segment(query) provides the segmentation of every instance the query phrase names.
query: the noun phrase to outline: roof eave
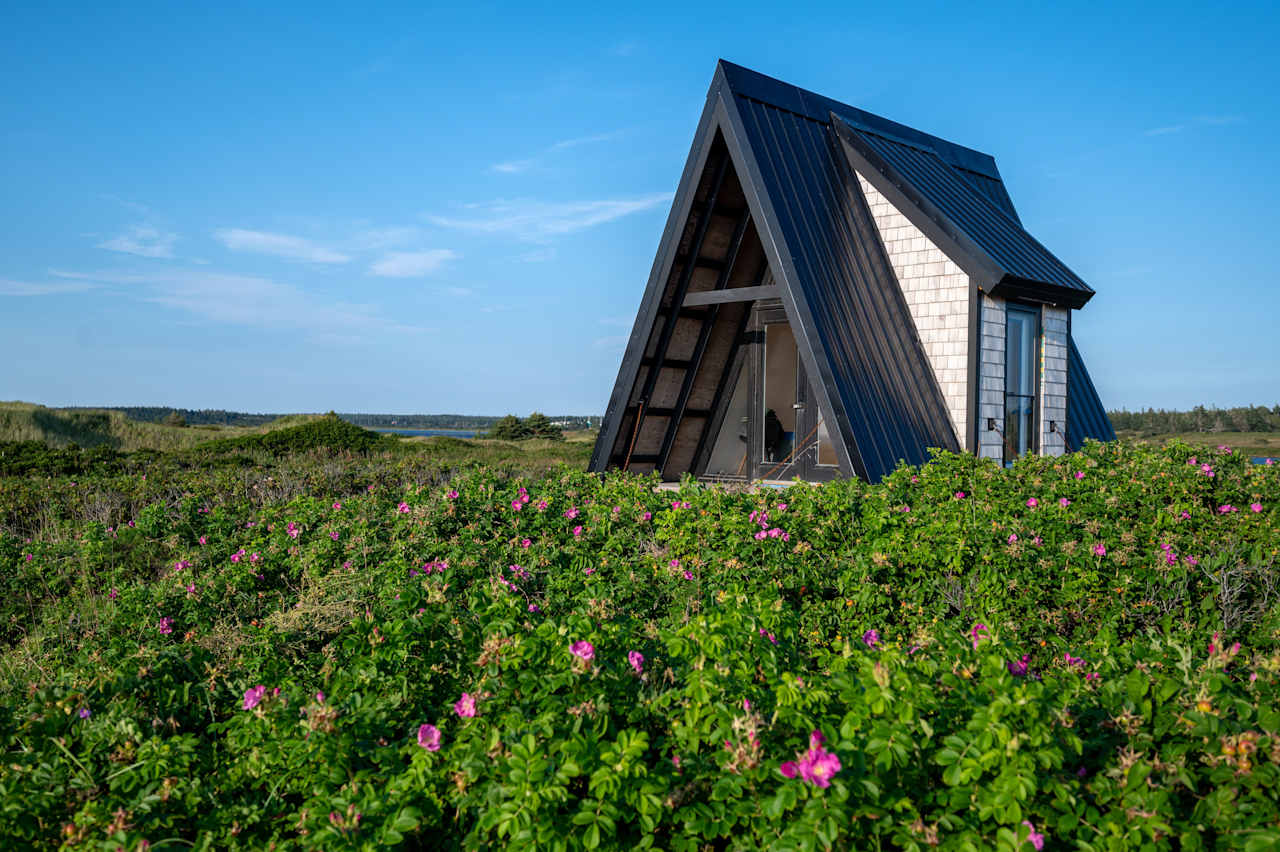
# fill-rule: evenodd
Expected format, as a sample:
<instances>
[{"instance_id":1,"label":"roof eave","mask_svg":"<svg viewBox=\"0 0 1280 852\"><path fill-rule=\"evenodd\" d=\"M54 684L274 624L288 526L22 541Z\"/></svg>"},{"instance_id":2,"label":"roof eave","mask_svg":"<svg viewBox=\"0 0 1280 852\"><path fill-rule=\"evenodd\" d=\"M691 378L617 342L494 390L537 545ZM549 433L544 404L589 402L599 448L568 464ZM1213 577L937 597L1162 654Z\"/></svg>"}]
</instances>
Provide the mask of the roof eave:
<instances>
[{"instance_id":1,"label":"roof eave","mask_svg":"<svg viewBox=\"0 0 1280 852\"><path fill-rule=\"evenodd\" d=\"M1092 299L1096 292L1091 289L1075 289L1022 278L1012 275L1006 275L988 293L996 297L1041 303L1063 308L1080 309Z\"/></svg>"}]
</instances>

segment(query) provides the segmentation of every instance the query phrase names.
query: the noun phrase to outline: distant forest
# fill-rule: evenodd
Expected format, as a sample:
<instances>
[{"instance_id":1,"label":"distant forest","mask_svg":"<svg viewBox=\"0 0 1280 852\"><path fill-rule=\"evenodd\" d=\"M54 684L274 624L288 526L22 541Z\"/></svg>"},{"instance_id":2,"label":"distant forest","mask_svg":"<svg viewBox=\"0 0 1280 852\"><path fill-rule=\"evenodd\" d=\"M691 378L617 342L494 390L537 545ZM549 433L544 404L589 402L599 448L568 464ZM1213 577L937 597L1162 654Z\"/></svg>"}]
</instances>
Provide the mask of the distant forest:
<instances>
[{"instance_id":1,"label":"distant forest","mask_svg":"<svg viewBox=\"0 0 1280 852\"><path fill-rule=\"evenodd\" d=\"M211 409L196 410L153 406L108 406L104 407L68 407L68 410L83 409L119 411L133 421L161 423L175 413L181 416L187 425L259 426L285 415L268 413L250 413ZM373 428L440 429L487 430L499 421L501 417L452 414L376 414L338 413L341 419L363 427ZM563 415L549 416L550 420L569 430L591 428L600 425L600 416Z\"/></svg>"},{"instance_id":2,"label":"distant forest","mask_svg":"<svg viewBox=\"0 0 1280 852\"><path fill-rule=\"evenodd\" d=\"M1142 411L1121 410L1108 412L1113 426L1117 431L1134 431L1146 436L1173 433L1251 432L1260 433L1280 432L1280 404L1270 408L1263 406L1247 406L1223 409L1198 406L1189 411L1173 411L1149 409Z\"/></svg>"}]
</instances>

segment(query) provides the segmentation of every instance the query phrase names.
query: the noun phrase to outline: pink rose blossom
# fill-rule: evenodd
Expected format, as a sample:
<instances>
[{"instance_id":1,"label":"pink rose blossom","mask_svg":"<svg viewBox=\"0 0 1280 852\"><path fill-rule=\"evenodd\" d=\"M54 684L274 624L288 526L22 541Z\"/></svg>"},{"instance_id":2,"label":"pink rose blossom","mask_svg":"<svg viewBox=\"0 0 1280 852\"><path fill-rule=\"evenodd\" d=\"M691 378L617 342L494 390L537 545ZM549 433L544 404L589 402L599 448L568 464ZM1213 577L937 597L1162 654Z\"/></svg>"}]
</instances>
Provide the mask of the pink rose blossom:
<instances>
[{"instance_id":1,"label":"pink rose blossom","mask_svg":"<svg viewBox=\"0 0 1280 852\"><path fill-rule=\"evenodd\" d=\"M441 743L441 732L435 726L428 724L423 724L418 728L417 741L419 746L431 752L439 751Z\"/></svg>"},{"instance_id":2,"label":"pink rose blossom","mask_svg":"<svg viewBox=\"0 0 1280 852\"><path fill-rule=\"evenodd\" d=\"M1262 504L1258 502L1253 502L1250 506L1251 511L1255 513L1260 513L1264 510Z\"/></svg>"},{"instance_id":3,"label":"pink rose blossom","mask_svg":"<svg viewBox=\"0 0 1280 852\"><path fill-rule=\"evenodd\" d=\"M1035 508L1039 506L1039 501L1034 496L1026 501L1026 506L1030 508Z\"/></svg>"},{"instance_id":4,"label":"pink rose blossom","mask_svg":"<svg viewBox=\"0 0 1280 852\"><path fill-rule=\"evenodd\" d=\"M267 689L263 684L249 688L244 692L242 709L247 710L254 709L261 701L265 695Z\"/></svg>"},{"instance_id":5,"label":"pink rose blossom","mask_svg":"<svg viewBox=\"0 0 1280 852\"><path fill-rule=\"evenodd\" d=\"M474 695L463 692L461 697L454 705L454 710L457 715L462 718L470 718L476 716L476 700Z\"/></svg>"},{"instance_id":6,"label":"pink rose blossom","mask_svg":"<svg viewBox=\"0 0 1280 852\"><path fill-rule=\"evenodd\" d=\"M1104 557L1107 553L1107 549L1103 543L1097 543L1092 548L1092 552L1099 557Z\"/></svg>"},{"instance_id":7,"label":"pink rose blossom","mask_svg":"<svg viewBox=\"0 0 1280 852\"><path fill-rule=\"evenodd\" d=\"M633 650L628 653L628 661L638 676L643 673L644 656L640 651Z\"/></svg>"},{"instance_id":8,"label":"pink rose blossom","mask_svg":"<svg viewBox=\"0 0 1280 852\"><path fill-rule=\"evenodd\" d=\"M572 654L586 661L592 661L595 653L594 646L588 640L581 640L570 645L570 650Z\"/></svg>"}]
</instances>

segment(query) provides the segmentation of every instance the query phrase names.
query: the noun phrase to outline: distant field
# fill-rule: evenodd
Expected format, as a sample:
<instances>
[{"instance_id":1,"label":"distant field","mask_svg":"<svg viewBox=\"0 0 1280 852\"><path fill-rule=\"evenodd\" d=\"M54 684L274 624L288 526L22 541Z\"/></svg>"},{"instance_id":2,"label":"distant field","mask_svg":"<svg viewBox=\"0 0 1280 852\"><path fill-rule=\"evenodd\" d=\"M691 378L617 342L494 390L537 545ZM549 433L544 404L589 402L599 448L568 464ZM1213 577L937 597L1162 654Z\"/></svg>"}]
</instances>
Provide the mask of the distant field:
<instances>
[{"instance_id":1,"label":"distant field","mask_svg":"<svg viewBox=\"0 0 1280 852\"><path fill-rule=\"evenodd\" d=\"M1194 445L1200 445L1212 448L1222 445L1230 446L1234 451L1256 457L1280 457L1280 433L1252 432L1226 432L1208 433L1186 432L1161 434L1150 436L1142 436L1136 431L1117 431L1117 435L1121 440L1160 447L1175 439Z\"/></svg>"}]
</instances>

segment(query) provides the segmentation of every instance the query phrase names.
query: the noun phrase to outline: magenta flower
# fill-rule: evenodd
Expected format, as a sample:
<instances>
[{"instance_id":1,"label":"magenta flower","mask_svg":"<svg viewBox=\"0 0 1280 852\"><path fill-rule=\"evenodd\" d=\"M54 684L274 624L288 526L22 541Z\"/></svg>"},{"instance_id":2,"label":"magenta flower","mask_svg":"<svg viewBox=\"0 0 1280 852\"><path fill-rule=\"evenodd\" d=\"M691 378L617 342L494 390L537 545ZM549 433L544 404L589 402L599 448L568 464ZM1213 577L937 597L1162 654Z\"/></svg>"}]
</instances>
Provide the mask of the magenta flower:
<instances>
[{"instance_id":1,"label":"magenta flower","mask_svg":"<svg viewBox=\"0 0 1280 852\"><path fill-rule=\"evenodd\" d=\"M417 741L419 746L431 752L439 751L441 743L441 732L435 726L428 724L423 724L418 728Z\"/></svg>"},{"instance_id":2,"label":"magenta flower","mask_svg":"<svg viewBox=\"0 0 1280 852\"><path fill-rule=\"evenodd\" d=\"M960 500L964 499L966 495L964 491L957 491L954 495L955 499Z\"/></svg>"},{"instance_id":3,"label":"magenta flower","mask_svg":"<svg viewBox=\"0 0 1280 852\"><path fill-rule=\"evenodd\" d=\"M1233 513L1238 511L1235 507L1229 504L1223 504L1218 507L1218 514L1224 514Z\"/></svg>"},{"instance_id":4,"label":"magenta flower","mask_svg":"<svg viewBox=\"0 0 1280 852\"><path fill-rule=\"evenodd\" d=\"M572 644L570 648L571 653L585 661L589 661L593 660L595 652L594 646L588 640L581 640Z\"/></svg>"},{"instance_id":5,"label":"magenta flower","mask_svg":"<svg viewBox=\"0 0 1280 852\"><path fill-rule=\"evenodd\" d=\"M325 702L326 697L324 691L317 691L314 696L317 703L322 704Z\"/></svg>"},{"instance_id":6,"label":"magenta flower","mask_svg":"<svg viewBox=\"0 0 1280 852\"><path fill-rule=\"evenodd\" d=\"M868 648L875 648L880 640L880 635L876 629L872 628L865 631L861 639Z\"/></svg>"},{"instance_id":7,"label":"magenta flower","mask_svg":"<svg viewBox=\"0 0 1280 852\"><path fill-rule=\"evenodd\" d=\"M84 719L88 719L92 714L89 708L85 707L81 707L78 712L79 718Z\"/></svg>"},{"instance_id":8,"label":"magenta flower","mask_svg":"<svg viewBox=\"0 0 1280 852\"><path fill-rule=\"evenodd\" d=\"M576 507L571 507L570 509L566 510L563 514L564 517L571 520L576 519L581 512Z\"/></svg>"},{"instance_id":9,"label":"magenta flower","mask_svg":"<svg viewBox=\"0 0 1280 852\"><path fill-rule=\"evenodd\" d=\"M263 684L249 688L244 692L242 709L247 710L255 709L266 694L266 688Z\"/></svg>"},{"instance_id":10,"label":"magenta flower","mask_svg":"<svg viewBox=\"0 0 1280 852\"><path fill-rule=\"evenodd\" d=\"M165 616L161 618L158 623L157 628L161 634L168 635L173 632L172 623L173 625L173 618Z\"/></svg>"},{"instance_id":11,"label":"magenta flower","mask_svg":"<svg viewBox=\"0 0 1280 852\"><path fill-rule=\"evenodd\" d=\"M1105 557L1107 553L1106 546L1102 543L1097 543L1092 548L1092 552L1099 557Z\"/></svg>"},{"instance_id":12,"label":"magenta flower","mask_svg":"<svg viewBox=\"0 0 1280 852\"><path fill-rule=\"evenodd\" d=\"M1064 654L1064 661L1067 665L1074 666L1082 666L1084 662L1084 658L1074 657L1068 652Z\"/></svg>"},{"instance_id":13,"label":"magenta flower","mask_svg":"<svg viewBox=\"0 0 1280 852\"><path fill-rule=\"evenodd\" d=\"M1023 819L1022 824L1027 827L1029 834L1027 839L1037 852L1043 849L1045 838L1043 834L1035 831L1034 825L1029 821Z\"/></svg>"},{"instance_id":14,"label":"magenta flower","mask_svg":"<svg viewBox=\"0 0 1280 852\"><path fill-rule=\"evenodd\" d=\"M512 510L517 512L522 510L523 504L520 499L516 499L511 501L511 506Z\"/></svg>"},{"instance_id":15,"label":"magenta flower","mask_svg":"<svg viewBox=\"0 0 1280 852\"><path fill-rule=\"evenodd\" d=\"M468 718L476 716L476 698L471 694L463 692L459 700L454 705L454 710L457 715L462 718Z\"/></svg>"},{"instance_id":16,"label":"magenta flower","mask_svg":"<svg viewBox=\"0 0 1280 852\"><path fill-rule=\"evenodd\" d=\"M530 603L527 608L528 612L533 613L537 613L541 612L540 608L536 604Z\"/></svg>"},{"instance_id":17,"label":"magenta flower","mask_svg":"<svg viewBox=\"0 0 1280 852\"><path fill-rule=\"evenodd\" d=\"M1264 510L1262 504L1258 502L1253 502L1250 506L1251 511L1255 513L1260 513Z\"/></svg>"},{"instance_id":18,"label":"magenta flower","mask_svg":"<svg viewBox=\"0 0 1280 852\"><path fill-rule=\"evenodd\" d=\"M521 548L528 549L531 545L531 539L526 538L521 541Z\"/></svg>"},{"instance_id":19,"label":"magenta flower","mask_svg":"<svg viewBox=\"0 0 1280 852\"><path fill-rule=\"evenodd\" d=\"M118 592L116 588L111 588L108 594L109 599L114 600L118 599Z\"/></svg>"},{"instance_id":20,"label":"magenta flower","mask_svg":"<svg viewBox=\"0 0 1280 852\"><path fill-rule=\"evenodd\" d=\"M1070 506L1072 501L1065 497L1061 497L1059 501L1059 505L1063 508Z\"/></svg>"},{"instance_id":21,"label":"magenta flower","mask_svg":"<svg viewBox=\"0 0 1280 852\"><path fill-rule=\"evenodd\" d=\"M833 753L827 751L824 746L825 740L819 731L815 730L811 733L809 750L797 756L797 761L789 761L779 765L779 771L784 777L791 778L799 777L803 780L824 789L829 787L831 780L842 768L839 758Z\"/></svg>"},{"instance_id":22,"label":"magenta flower","mask_svg":"<svg viewBox=\"0 0 1280 852\"><path fill-rule=\"evenodd\" d=\"M1209 478L1213 478L1215 474L1212 467L1209 464L1205 463L1200 466L1200 472Z\"/></svg>"},{"instance_id":23,"label":"magenta flower","mask_svg":"<svg viewBox=\"0 0 1280 852\"><path fill-rule=\"evenodd\" d=\"M1018 536L1012 532L1008 537L1007 542L1010 546L1018 541Z\"/></svg>"},{"instance_id":24,"label":"magenta flower","mask_svg":"<svg viewBox=\"0 0 1280 852\"><path fill-rule=\"evenodd\" d=\"M1012 661L1007 664L1008 671L1015 677L1022 677L1027 675L1029 667L1029 655L1024 654L1020 660Z\"/></svg>"},{"instance_id":25,"label":"magenta flower","mask_svg":"<svg viewBox=\"0 0 1280 852\"><path fill-rule=\"evenodd\" d=\"M638 676L643 673L644 656L640 651L633 650L628 653L628 661Z\"/></svg>"},{"instance_id":26,"label":"magenta flower","mask_svg":"<svg viewBox=\"0 0 1280 852\"><path fill-rule=\"evenodd\" d=\"M669 567L673 568L677 568L681 565L678 559L672 558L669 563Z\"/></svg>"},{"instance_id":27,"label":"magenta flower","mask_svg":"<svg viewBox=\"0 0 1280 852\"><path fill-rule=\"evenodd\" d=\"M233 553L229 560L233 563L239 563L245 554L245 552L242 548L239 552Z\"/></svg>"},{"instance_id":28,"label":"magenta flower","mask_svg":"<svg viewBox=\"0 0 1280 852\"><path fill-rule=\"evenodd\" d=\"M575 538L580 538L583 532L583 528L580 524L579 526L575 526L573 530L573 534Z\"/></svg>"},{"instance_id":29,"label":"magenta flower","mask_svg":"<svg viewBox=\"0 0 1280 852\"><path fill-rule=\"evenodd\" d=\"M688 570L683 571L683 578L688 581L694 579L694 575Z\"/></svg>"},{"instance_id":30,"label":"magenta flower","mask_svg":"<svg viewBox=\"0 0 1280 852\"><path fill-rule=\"evenodd\" d=\"M200 536L198 540L200 545L206 545L207 543L207 537L205 536Z\"/></svg>"},{"instance_id":31,"label":"magenta flower","mask_svg":"<svg viewBox=\"0 0 1280 852\"><path fill-rule=\"evenodd\" d=\"M331 505L333 510L341 510L342 506L341 502L335 502Z\"/></svg>"},{"instance_id":32,"label":"magenta flower","mask_svg":"<svg viewBox=\"0 0 1280 852\"><path fill-rule=\"evenodd\" d=\"M1081 480L1086 477L1084 471L1076 471L1073 477L1077 480Z\"/></svg>"},{"instance_id":33,"label":"magenta flower","mask_svg":"<svg viewBox=\"0 0 1280 852\"><path fill-rule=\"evenodd\" d=\"M397 508L399 513L404 514L409 513L410 509L407 503L403 501L399 503Z\"/></svg>"},{"instance_id":34,"label":"magenta flower","mask_svg":"<svg viewBox=\"0 0 1280 852\"><path fill-rule=\"evenodd\" d=\"M641 516L642 521L647 521L651 520L652 516L651 512L645 511Z\"/></svg>"},{"instance_id":35,"label":"magenta flower","mask_svg":"<svg viewBox=\"0 0 1280 852\"><path fill-rule=\"evenodd\" d=\"M985 624L979 623L975 623L971 628L969 633L974 649L978 647L980 641L989 630Z\"/></svg>"},{"instance_id":36,"label":"magenta flower","mask_svg":"<svg viewBox=\"0 0 1280 852\"><path fill-rule=\"evenodd\" d=\"M455 490L451 490L445 495L446 499L453 500L457 500L460 494Z\"/></svg>"},{"instance_id":37,"label":"magenta flower","mask_svg":"<svg viewBox=\"0 0 1280 852\"><path fill-rule=\"evenodd\" d=\"M331 540L338 541L341 535L336 531L331 531L330 536Z\"/></svg>"},{"instance_id":38,"label":"magenta flower","mask_svg":"<svg viewBox=\"0 0 1280 852\"><path fill-rule=\"evenodd\" d=\"M1035 508L1039 506L1039 501L1034 497L1030 497L1026 502L1026 506L1030 508Z\"/></svg>"}]
</instances>

